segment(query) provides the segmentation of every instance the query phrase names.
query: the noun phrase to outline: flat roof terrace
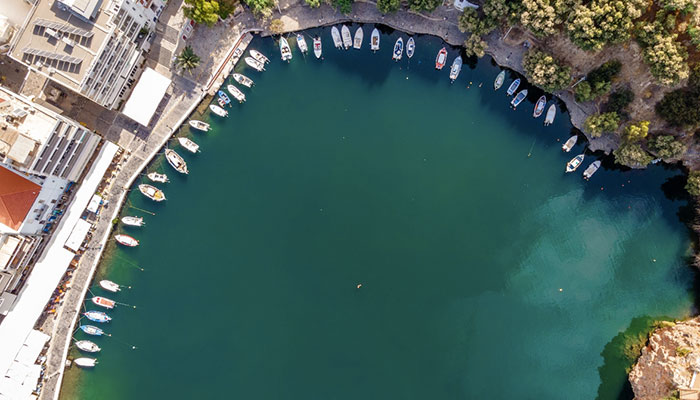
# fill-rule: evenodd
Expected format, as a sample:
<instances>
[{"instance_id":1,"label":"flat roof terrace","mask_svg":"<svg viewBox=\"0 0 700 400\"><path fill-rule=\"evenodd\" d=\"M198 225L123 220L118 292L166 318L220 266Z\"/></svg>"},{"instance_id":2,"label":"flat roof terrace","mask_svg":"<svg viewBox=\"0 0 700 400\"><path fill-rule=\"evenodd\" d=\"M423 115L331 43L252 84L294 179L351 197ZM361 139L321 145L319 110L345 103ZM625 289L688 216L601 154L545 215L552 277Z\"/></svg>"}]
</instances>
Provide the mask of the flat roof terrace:
<instances>
[{"instance_id":1,"label":"flat roof terrace","mask_svg":"<svg viewBox=\"0 0 700 400\"><path fill-rule=\"evenodd\" d=\"M20 33L16 43L12 50L12 56L29 64L36 65L39 61L44 67L40 70L48 75L49 66L55 70L51 77L75 91L79 91L80 85L92 62L102 46L107 36L108 31L107 24L111 17L100 8L93 23L87 22L67 11L59 8L59 3L54 0L39 0L31 17Z\"/></svg>"}]
</instances>

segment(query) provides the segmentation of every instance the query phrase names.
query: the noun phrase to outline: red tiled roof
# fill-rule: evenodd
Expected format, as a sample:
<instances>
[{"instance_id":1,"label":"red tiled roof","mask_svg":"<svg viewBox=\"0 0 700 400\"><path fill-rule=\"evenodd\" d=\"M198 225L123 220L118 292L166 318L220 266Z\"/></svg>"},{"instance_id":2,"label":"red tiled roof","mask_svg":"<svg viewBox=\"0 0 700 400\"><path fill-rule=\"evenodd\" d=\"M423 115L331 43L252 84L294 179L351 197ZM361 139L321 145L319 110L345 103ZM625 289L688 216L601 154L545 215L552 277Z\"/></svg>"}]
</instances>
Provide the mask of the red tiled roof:
<instances>
[{"instance_id":1,"label":"red tiled roof","mask_svg":"<svg viewBox=\"0 0 700 400\"><path fill-rule=\"evenodd\" d=\"M22 224L26 216L40 192L41 186L0 165L0 223L4 224L12 229L17 230Z\"/></svg>"}]
</instances>

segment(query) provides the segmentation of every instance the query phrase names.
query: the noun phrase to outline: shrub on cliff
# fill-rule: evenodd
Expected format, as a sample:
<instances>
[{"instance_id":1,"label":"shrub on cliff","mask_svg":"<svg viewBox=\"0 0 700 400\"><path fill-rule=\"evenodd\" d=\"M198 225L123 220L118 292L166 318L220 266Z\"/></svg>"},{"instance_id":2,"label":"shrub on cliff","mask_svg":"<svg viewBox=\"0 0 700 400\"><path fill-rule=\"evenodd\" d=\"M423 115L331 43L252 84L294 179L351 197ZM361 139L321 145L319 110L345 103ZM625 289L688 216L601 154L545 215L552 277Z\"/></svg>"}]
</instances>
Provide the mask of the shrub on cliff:
<instances>
[{"instance_id":1,"label":"shrub on cliff","mask_svg":"<svg viewBox=\"0 0 700 400\"><path fill-rule=\"evenodd\" d=\"M551 92L562 89L568 86L571 80L571 69L567 66L563 65L556 59L552 56L542 51L531 49L527 53L523 59L523 67L530 81L536 85L547 91Z\"/></svg>"},{"instance_id":2,"label":"shrub on cliff","mask_svg":"<svg viewBox=\"0 0 700 400\"><path fill-rule=\"evenodd\" d=\"M554 34L558 29L567 19L576 1L570 0L522 0L522 6L523 10L520 14L520 23L537 36L542 37Z\"/></svg>"},{"instance_id":3,"label":"shrub on cliff","mask_svg":"<svg viewBox=\"0 0 700 400\"><path fill-rule=\"evenodd\" d=\"M619 164L631 167L643 167L649 164L653 159L653 157L643 149L640 145L636 143L624 142L615 150L613 152L615 158L615 162Z\"/></svg>"},{"instance_id":4,"label":"shrub on cliff","mask_svg":"<svg viewBox=\"0 0 700 400\"><path fill-rule=\"evenodd\" d=\"M575 6L566 25L570 38L576 45L585 50L599 50L607 44L623 43L629 39L634 20L640 17L647 6L647 0L595 0Z\"/></svg>"},{"instance_id":5,"label":"shrub on cliff","mask_svg":"<svg viewBox=\"0 0 700 400\"><path fill-rule=\"evenodd\" d=\"M672 158L678 158L684 154L687 148L684 144L671 135L659 135L649 139L649 148L660 157L665 159Z\"/></svg>"},{"instance_id":6,"label":"shrub on cliff","mask_svg":"<svg viewBox=\"0 0 700 400\"><path fill-rule=\"evenodd\" d=\"M442 0L409 0L410 9L417 12L422 11L426 11L430 12L436 9L438 6L442 4Z\"/></svg>"},{"instance_id":7,"label":"shrub on cliff","mask_svg":"<svg viewBox=\"0 0 700 400\"><path fill-rule=\"evenodd\" d=\"M400 8L400 0L377 0L377 7L380 12L384 14L395 12Z\"/></svg>"},{"instance_id":8,"label":"shrub on cliff","mask_svg":"<svg viewBox=\"0 0 700 400\"><path fill-rule=\"evenodd\" d=\"M690 194L697 197L700 196L700 171L690 171L685 188L688 192Z\"/></svg>"},{"instance_id":9,"label":"shrub on cliff","mask_svg":"<svg viewBox=\"0 0 700 400\"><path fill-rule=\"evenodd\" d=\"M594 137L600 137L604 133L611 133L616 131L619 126L620 119L617 113L613 112L607 112L609 113L596 114L589 116L584 123L584 130Z\"/></svg>"},{"instance_id":10,"label":"shrub on cliff","mask_svg":"<svg viewBox=\"0 0 700 400\"><path fill-rule=\"evenodd\" d=\"M615 112L621 114L626 107L633 101L634 97L634 93L628 88L622 88L610 94L606 107L607 112Z\"/></svg>"},{"instance_id":11,"label":"shrub on cliff","mask_svg":"<svg viewBox=\"0 0 700 400\"><path fill-rule=\"evenodd\" d=\"M626 127L623 133L624 139L628 142L637 142L643 139L648 135L649 125L649 121L641 121L634 124L631 124Z\"/></svg>"},{"instance_id":12,"label":"shrub on cliff","mask_svg":"<svg viewBox=\"0 0 700 400\"><path fill-rule=\"evenodd\" d=\"M655 105L656 111L658 115L671 124L675 126L694 126L700 122L700 97L698 91L692 88L681 88L667 93L661 101Z\"/></svg>"},{"instance_id":13,"label":"shrub on cliff","mask_svg":"<svg viewBox=\"0 0 700 400\"><path fill-rule=\"evenodd\" d=\"M475 56L479 58L483 57L485 55L485 51L488 47L487 43L478 35L472 34L467 39L464 43L465 52L468 57Z\"/></svg>"}]
</instances>

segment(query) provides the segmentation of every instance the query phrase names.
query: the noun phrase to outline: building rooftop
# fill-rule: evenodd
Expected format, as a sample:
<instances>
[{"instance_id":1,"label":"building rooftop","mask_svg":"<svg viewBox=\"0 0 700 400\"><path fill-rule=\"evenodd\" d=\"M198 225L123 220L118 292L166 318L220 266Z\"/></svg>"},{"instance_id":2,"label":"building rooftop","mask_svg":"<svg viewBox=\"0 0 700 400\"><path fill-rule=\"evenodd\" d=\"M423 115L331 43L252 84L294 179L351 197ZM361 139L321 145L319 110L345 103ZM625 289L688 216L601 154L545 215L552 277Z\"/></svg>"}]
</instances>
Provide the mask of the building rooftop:
<instances>
[{"instance_id":1,"label":"building rooftop","mask_svg":"<svg viewBox=\"0 0 700 400\"><path fill-rule=\"evenodd\" d=\"M41 190L41 186L4 167L0 166L0 222L14 230L18 230L24 221Z\"/></svg>"}]
</instances>

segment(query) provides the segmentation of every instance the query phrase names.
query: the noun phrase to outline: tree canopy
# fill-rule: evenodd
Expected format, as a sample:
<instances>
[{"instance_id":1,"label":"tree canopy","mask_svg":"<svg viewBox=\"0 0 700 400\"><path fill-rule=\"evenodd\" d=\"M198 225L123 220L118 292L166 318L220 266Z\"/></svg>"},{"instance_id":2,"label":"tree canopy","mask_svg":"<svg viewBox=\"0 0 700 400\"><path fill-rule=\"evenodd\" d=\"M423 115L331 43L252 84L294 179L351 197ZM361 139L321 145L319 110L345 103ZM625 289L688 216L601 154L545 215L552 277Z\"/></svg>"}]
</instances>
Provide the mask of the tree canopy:
<instances>
[{"instance_id":1,"label":"tree canopy","mask_svg":"<svg viewBox=\"0 0 700 400\"><path fill-rule=\"evenodd\" d=\"M487 34L492 31L497 27L497 21L491 18L485 17L480 17L477 10L473 8L466 8L458 20L458 28L463 32L468 32L479 36Z\"/></svg>"},{"instance_id":2,"label":"tree canopy","mask_svg":"<svg viewBox=\"0 0 700 400\"><path fill-rule=\"evenodd\" d=\"M637 142L643 139L647 136L649 128L649 121L640 121L640 122L633 124L628 125L625 129L623 136L627 142Z\"/></svg>"},{"instance_id":3,"label":"tree canopy","mask_svg":"<svg viewBox=\"0 0 700 400\"><path fill-rule=\"evenodd\" d=\"M377 7L380 12L384 14L391 13L397 11L400 7L400 0L377 0Z\"/></svg>"},{"instance_id":4,"label":"tree canopy","mask_svg":"<svg viewBox=\"0 0 700 400\"><path fill-rule=\"evenodd\" d=\"M547 91L551 92L562 89L568 86L571 81L571 71L570 67L563 65L551 55L539 50L534 49L530 49L523 59L523 67L530 81L536 85Z\"/></svg>"},{"instance_id":5,"label":"tree canopy","mask_svg":"<svg viewBox=\"0 0 700 400\"><path fill-rule=\"evenodd\" d=\"M190 72L199 65L200 61L200 57L196 55L190 46L186 46L181 53L177 56L175 61L176 65L186 71Z\"/></svg>"},{"instance_id":6,"label":"tree canopy","mask_svg":"<svg viewBox=\"0 0 700 400\"><path fill-rule=\"evenodd\" d=\"M426 11L430 12L436 9L438 6L442 4L442 0L409 0L410 9L417 12L422 11Z\"/></svg>"},{"instance_id":7,"label":"tree canopy","mask_svg":"<svg viewBox=\"0 0 700 400\"><path fill-rule=\"evenodd\" d=\"M627 41L630 37L633 21L641 16L647 5L646 0L594 0L588 3L575 6L567 24L567 30L571 39L576 45L585 50L600 50L607 44L615 44Z\"/></svg>"},{"instance_id":8,"label":"tree canopy","mask_svg":"<svg viewBox=\"0 0 700 400\"><path fill-rule=\"evenodd\" d=\"M619 126L620 119L617 113L613 112L607 112L609 113L596 114L589 116L584 123L584 130L594 137L600 137L604 133L611 133L616 131Z\"/></svg>"},{"instance_id":9,"label":"tree canopy","mask_svg":"<svg viewBox=\"0 0 700 400\"><path fill-rule=\"evenodd\" d=\"M687 148L684 144L671 135L658 135L649 140L649 148L660 157L665 159L672 158L678 158L684 154Z\"/></svg>"},{"instance_id":10,"label":"tree canopy","mask_svg":"<svg viewBox=\"0 0 700 400\"><path fill-rule=\"evenodd\" d=\"M560 25L566 21L575 3L575 0L522 0L522 10L520 14L520 23L527 28L537 36L542 37L550 35L555 33Z\"/></svg>"},{"instance_id":11,"label":"tree canopy","mask_svg":"<svg viewBox=\"0 0 700 400\"><path fill-rule=\"evenodd\" d=\"M689 76L689 70L687 62L687 52L682 44L676 40L677 34L670 35L665 33L657 33L651 36L651 44L644 49L644 60L649 65L651 73L659 82L665 85L673 85Z\"/></svg>"},{"instance_id":12,"label":"tree canopy","mask_svg":"<svg viewBox=\"0 0 700 400\"><path fill-rule=\"evenodd\" d=\"M192 19L194 22L204 24L211 27L217 22L220 16L220 6L218 1L214 0L185 0L185 4L183 7L183 12L186 17Z\"/></svg>"},{"instance_id":13,"label":"tree canopy","mask_svg":"<svg viewBox=\"0 0 700 400\"><path fill-rule=\"evenodd\" d=\"M245 4L249 7L254 14L259 15L263 15L270 16L272 9L275 5L274 0L243 0Z\"/></svg>"},{"instance_id":14,"label":"tree canopy","mask_svg":"<svg viewBox=\"0 0 700 400\"><path fill-rule=\"evenodd\" d=\"M632 167L643 167L649 164L653 159L653 157L643 149L638 143L623 142L617 149L613 151L616 163Z\"/></svg>"},{"instance_id":15,"label":"tree canopy","mask_svg":"<svg viewBox=\"0 0 700 400\"><path fill-rule=\"evenodd\" d=\"M693 196L700 196L700 171L690 171L685 189Z\"/></svg>"},{"instance_id":16,"label":"tree canopy","mask_svg":"<svg viewBox=\"0 0 700 400\"><path fill-rule=\"evenodd\" d=\"M471 34L466 40L464 44L465 52L468 57L475 56L479 58L483 57L487 48L488 48L488 44L479 36L475 34Z\"/></svg>"},{"instance_id":17,"label":"tree canopy","mask_svg":"<svg viewBox=\"0 0 700 400\"><path fill-rule=\"evenodd\" d=\"M608 101L606 105L606 111L611 112L615 112L621 114L626 107L633 101L634 97L634 93L628 88L622 88L610 94Z\"/></svg>"},{"instance_id":18,"label":"tree canopy","mask_svg":"<svg viewBox=\"0 0 700 400\"><path fill-rule=\"evenodd\" d=\"M691 127L700 123L700 91L693 87L686 87L666 93L662 100L656 104L656 113L672 125L682 127L686 126Z\"/></svg>"},{"instance_id":19,"label":"tree canopy","mask_svg":"<svg viewBox=\"0 0 700 400\"><path fill-rule=\"evenodd\" d=\"M619 72L621 68L621 63L617 60L610 60L587 74L586 80L579 83L575 88L576 100L580 102L593 100L598 97L603 95L610 90L612 80Z\"/></svg>"}]
</instances>

